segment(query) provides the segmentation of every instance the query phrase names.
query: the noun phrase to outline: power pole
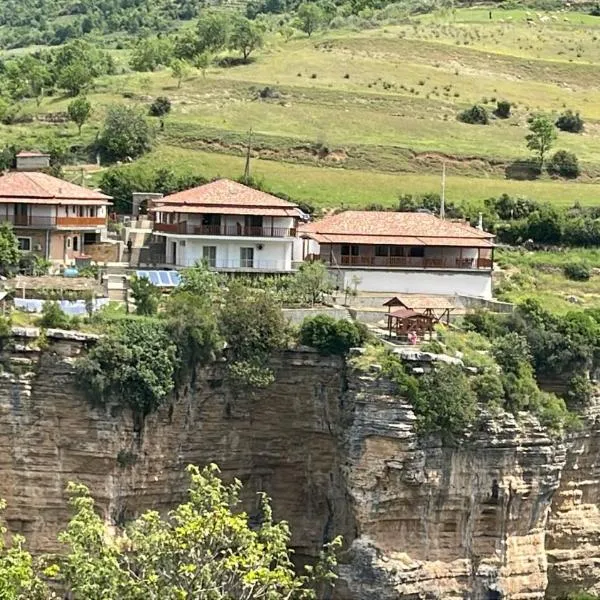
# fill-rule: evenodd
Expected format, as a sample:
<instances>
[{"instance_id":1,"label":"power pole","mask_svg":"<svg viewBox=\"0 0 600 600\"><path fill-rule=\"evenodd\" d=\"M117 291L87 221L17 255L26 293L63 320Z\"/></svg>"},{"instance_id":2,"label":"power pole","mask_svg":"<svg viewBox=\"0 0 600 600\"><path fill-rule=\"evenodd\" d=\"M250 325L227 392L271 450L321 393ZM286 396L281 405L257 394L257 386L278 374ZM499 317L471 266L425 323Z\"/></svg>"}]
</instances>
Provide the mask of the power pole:
<instances>
[{"instance_id":1,"label":"power pole","mask_svg":"<svg viewBox=\"0 0 600 600\"><path fill-rule=\"evenodd\" d=\"M251 155L252 133L252 127L249 131L248 140L246 158L244 173L244 183L248 183L250 176L250 161Z\"/></svg>"},{"instance_id":2,"label":"power pole","mask_svg":"<svg viewBox=\"0 0 600 600\"><path fill-rule=\"evenodd\" d=\"M442 185L441 196L440 213L439 215L441 219L445 219L445 194L446 180L446 176L445 161L442 164Z\"/></svg>"}]
</instances>

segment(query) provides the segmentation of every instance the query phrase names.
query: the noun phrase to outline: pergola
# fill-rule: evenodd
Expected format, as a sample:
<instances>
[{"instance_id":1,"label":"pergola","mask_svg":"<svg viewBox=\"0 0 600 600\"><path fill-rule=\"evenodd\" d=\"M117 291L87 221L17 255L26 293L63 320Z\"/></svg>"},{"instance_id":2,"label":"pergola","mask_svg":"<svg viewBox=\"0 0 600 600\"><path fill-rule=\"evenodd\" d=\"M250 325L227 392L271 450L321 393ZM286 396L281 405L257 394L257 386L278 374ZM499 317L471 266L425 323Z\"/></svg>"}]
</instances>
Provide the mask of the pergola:
<instances>
[{"instance_id":1,"label":"pergola","mask_svg":"<svg viewBox=\"0 0 600 600\"><path fill-rule=\"evenodd\" d=\"M396 296L382 304L388 307L388 334L391 339L393 333L398 337L408 335L413 330L419 337L426 333L431 333L435 324L442 321L445 317L446 324L449 324L450 313L452 309L448 306L440 307L428 307L416 309L410 306L398 296ZM441 313L436 315L436 310Z\"/></svg>"}]
</instances>

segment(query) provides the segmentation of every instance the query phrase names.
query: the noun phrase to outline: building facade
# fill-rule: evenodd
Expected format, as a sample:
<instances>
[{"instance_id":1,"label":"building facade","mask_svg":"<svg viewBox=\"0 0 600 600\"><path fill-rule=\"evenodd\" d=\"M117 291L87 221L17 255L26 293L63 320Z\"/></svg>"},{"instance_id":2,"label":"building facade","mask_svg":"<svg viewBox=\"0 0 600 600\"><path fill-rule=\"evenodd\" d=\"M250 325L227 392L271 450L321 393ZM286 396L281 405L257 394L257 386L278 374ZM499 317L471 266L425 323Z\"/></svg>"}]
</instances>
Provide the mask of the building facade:
<instances>
[{"instance_id":1,"label":"building facade","mask_svg":"<svg viewBox=\"0 0 600 600\"><path fill-rule=\"evenodd\" d=\"M106 237L107 219L107 209L110 204L110 198L100 193L42 173L29 170L27 160L25 170L6 173L0 177L0 222L8 222L13 226L19 242L20 249L26 252L31 252L57 263L70 263L77 257L86 254L86 247L92 247ZM42 164L44 155L31 154L32 163Z\"/></svg>"},{"instance_id":2,"label":"building facade","mask_svg":"<svg viewBox=\"0 0 600 600\"><path fill-rule=\"evenodd\" d=\"M276 197L227 179L220 179L207 184L153 201L149 212L154 216L154 238L164 258L161 262L167 266L187 267L204 260L210 268L227 272L290 272L293 268L293 262L302 258L294 256L294 244L298 221L302 214L295 205Z\"/></svg>"},{"instance_id":3,"label":"building facade","mask_svg":"<svg viewBox=\"0 0 600 600\"><path fill-rule=\"evenodd\" d=\"M443 220L429 213L361 211L346 211L300 227L299 235L302 240L302 254L305 259L320 259L327 264L341 289L350 288L372 292L413 293L439 295L457 294L487 298L492 297L493 235L461 222Z\"/></svg>"}]
</instances>

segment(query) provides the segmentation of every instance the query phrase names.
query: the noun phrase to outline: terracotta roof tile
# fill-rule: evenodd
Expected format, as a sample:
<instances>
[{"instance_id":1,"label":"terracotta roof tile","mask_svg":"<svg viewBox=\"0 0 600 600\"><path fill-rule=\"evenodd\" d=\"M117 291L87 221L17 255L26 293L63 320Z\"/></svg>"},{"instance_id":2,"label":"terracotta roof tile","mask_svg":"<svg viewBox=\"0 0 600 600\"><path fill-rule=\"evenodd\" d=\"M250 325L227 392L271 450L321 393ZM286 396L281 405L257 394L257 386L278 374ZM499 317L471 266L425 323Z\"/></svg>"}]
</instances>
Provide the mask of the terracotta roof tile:
<instances>
[{"instance_id":1,"label":"terracotta roof tile","mask_svg":"<svg viewBox=\"0 0 600 600\"><path fill-rule=\"evenodd\" d=\"M108 196L90 189L62 180L40 172L9 172L0 177L0 198L10 198L17 202L20 198L39 199L74 200L84 200L97 201L104 204L112 198Z\"/></svg>"},{"instance_id":2,"label":"terracotta roof tile","mask_svg":"<svg viewBox=\"0 0 600 600\"><path fill-rule=\"evenodd\" d=\"M160 200L160 204L172 204L206 206L255 207L281 208L296 209L296 205L264 192L246 186L228 179L220 179L210 183L167 196Z\"/></svg>"},{"instance_id":3,"label":"terracotta roof tile","mask_svg":"<svg viewBox=\"0 0 600 600\"><path fill-rule=\"evenodd\" d=\"M299 227L299 234L312 238L321 243L393 244L404 245L483 246L492 246L493 235L465 224L441 219L429 213L361 211L345 211Z\"/></svg>"}]
</instances>

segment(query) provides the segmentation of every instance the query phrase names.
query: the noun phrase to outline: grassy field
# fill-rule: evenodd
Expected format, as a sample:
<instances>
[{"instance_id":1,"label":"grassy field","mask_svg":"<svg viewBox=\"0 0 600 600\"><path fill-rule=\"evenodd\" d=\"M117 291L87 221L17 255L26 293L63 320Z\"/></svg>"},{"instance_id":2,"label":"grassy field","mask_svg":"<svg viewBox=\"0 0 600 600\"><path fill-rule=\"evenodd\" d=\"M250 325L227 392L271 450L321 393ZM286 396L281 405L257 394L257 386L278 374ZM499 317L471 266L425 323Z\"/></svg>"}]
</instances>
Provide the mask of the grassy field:
<instances>
[{"instance_id":1,"label":"grassy field","mask_svg":"<svg viewBox=\"0 0 600 600\"><path fill-rule=\"evenodd\" d=\"M166 165L209 175L239 176L248 129L253 130L254 170L270 188L325 207L374 203L393 205L399 193L439 192L441 164L445 161L448 173L448 197L455 201L476 201L505 192L522 195L567 206L578 200L584 204L596 203L595 183L600 175L600 50L600 18L573 12L546 13L492 9L492 19L487 8L441 11L366 30L330 30L307 38L300 34L287 43L275 32L250 64L227 68L211 67L205 77L194 71L179 89L167 69L153 73L131 73L127 68L127 50L113 51L123 73L99 80L90 95L95 114L79 140L74 125L47 123L66 109L69 98L46 97L39 108L32 102L23 109L45 120L16 126L0 126L0 134L6 142L42 147L47 136L57 132L71 145L83 145L95 138L107 105L120 101L146 107L155 96L167 95L174 105L154 152L142 159L142 164ZM518 181L505 177L512 161L532 159L525 145L528 116L535 112L558 113L568 107L581 112L587 123L583 135L560 133L555 148L575 151L585 171L577 183L560 180ZM513 102L513 115L507 120L492 118L488 126L467 125L456 121L457 112L475 103L483 103L491 113L499 98ZM259 91L271 87L269 98L261 98Z\"/></svg>"}]
</instances>

